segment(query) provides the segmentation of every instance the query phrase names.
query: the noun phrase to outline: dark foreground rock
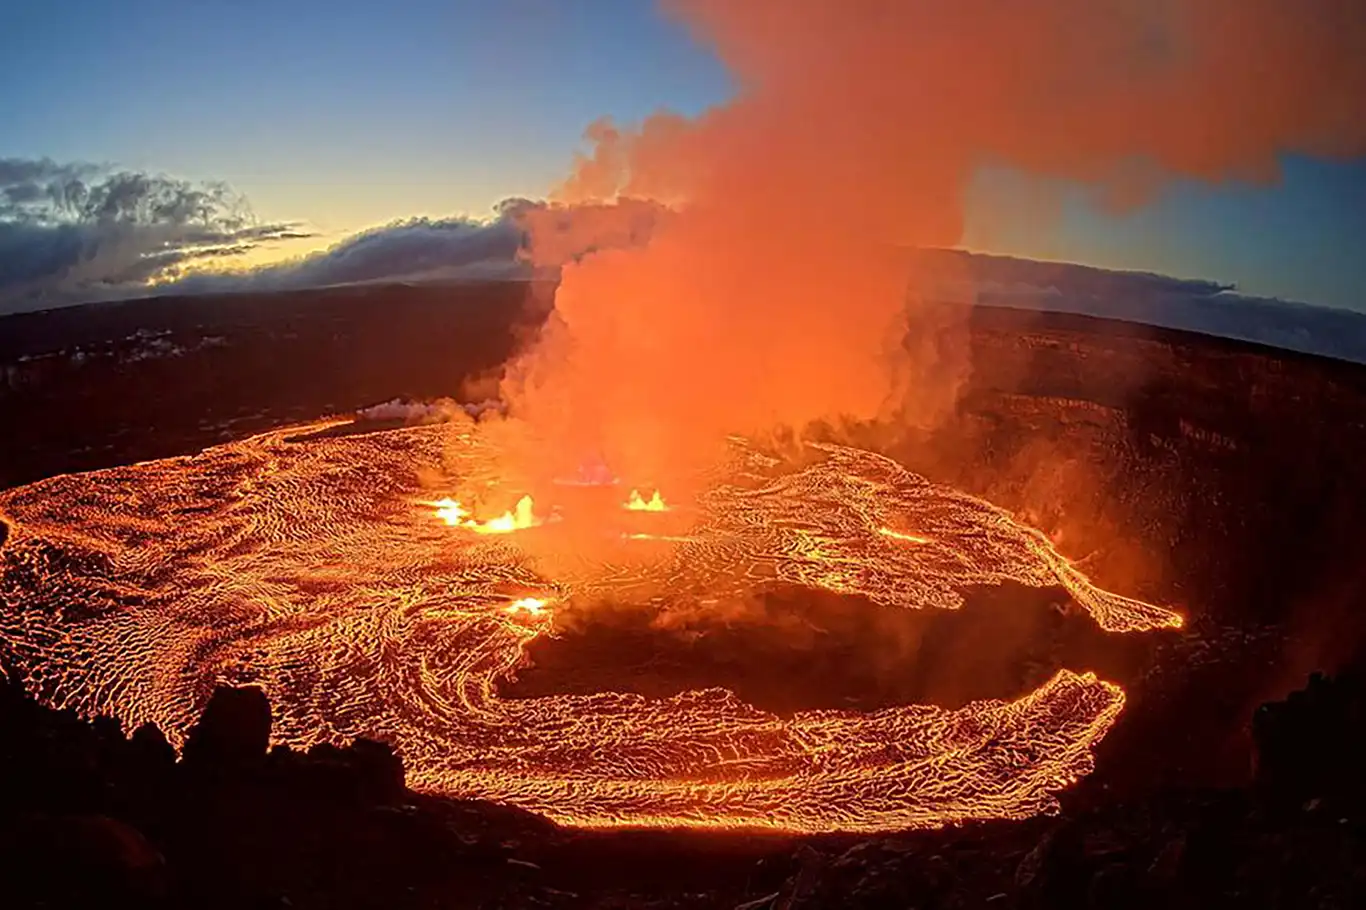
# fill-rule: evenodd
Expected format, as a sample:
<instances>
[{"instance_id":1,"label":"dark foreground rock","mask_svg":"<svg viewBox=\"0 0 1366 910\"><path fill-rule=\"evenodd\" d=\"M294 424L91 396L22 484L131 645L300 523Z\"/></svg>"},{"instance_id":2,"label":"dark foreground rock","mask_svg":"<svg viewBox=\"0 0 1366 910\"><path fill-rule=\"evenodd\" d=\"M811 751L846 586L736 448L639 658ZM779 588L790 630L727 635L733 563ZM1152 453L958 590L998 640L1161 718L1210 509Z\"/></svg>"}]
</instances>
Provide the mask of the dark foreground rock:
<instances>
[{"instance_id":1,"label":"dark foreground rock","mask_svg":"<svg viewBox=\"0 0 1366 910\"><path fill-rule=\"evenodd\" d=\"M213 695L179 758L155 727L140 727L129 736L108 718L90 722L40 706L10 682L0 687L0 905L8 907L197 907L741 908L748 910L820 910L824 908L1205 908L1230 906L1340 908L1366 906L1366 728L1361 724L1366 688L1360 676L1349 672L1335 679L1314 677L1306 689L1255 713L1252 781L1241 789L1170 791L1137 803L1096 803L1053 817L875 839L770 837L646 832L593 834L563 830L526 813L488 804L431 799L405 789L401 761L381 742L268 749L271 707L259 689L221 689Z\"/></svg>"}]
</instances>

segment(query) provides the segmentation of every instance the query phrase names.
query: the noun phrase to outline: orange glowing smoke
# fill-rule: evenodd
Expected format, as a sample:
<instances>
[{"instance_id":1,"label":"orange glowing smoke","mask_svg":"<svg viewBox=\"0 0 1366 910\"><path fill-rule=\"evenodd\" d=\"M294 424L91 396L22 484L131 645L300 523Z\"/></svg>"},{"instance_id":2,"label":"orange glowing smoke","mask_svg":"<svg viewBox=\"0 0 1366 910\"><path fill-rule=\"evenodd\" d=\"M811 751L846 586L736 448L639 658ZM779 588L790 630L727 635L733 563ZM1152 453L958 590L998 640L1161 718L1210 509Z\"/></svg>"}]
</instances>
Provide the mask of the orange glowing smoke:
<instances>
[{"instance_id":1,"label":"orange glowing smoke","mask_svg":"<svg viewBox=\"0 0 1366 910\"><path fill-rule=\"evenodd\" d=\"M426 427L298 441L297 427L218 447L197 456L58 477L0 493L0 511L13 526L0 555L0 649L48 702L82 712L114 714L127 728L154 721L179 743L215 682L259 684L276 707L275 739L299 748L361 736L387 739L400 751L415 789L518 806L571 826L764 826L793 831L877 831L1031 815L1054 807L1054 794L1091 769L1091 748L1115 722L1125 699L1120 689L1089 674L1062 671L1038 690L1017 700L978 702L956 710L906 705L867 713L821 709L779 718L716 688L654 699L618 692L508 699L498 687L528 662L527 644L554 631L556 603L639 602L679 592L716 604L744 600L772 581L861 595L887 607L955 609L966 587L994 584L1061 585L1107 630L1130 631L1176 626L1181 618L1168 610L1100 590L1053 549L1047 538L987 503L930 482L878 454L826 446L815 463L792 470L737 444L734 474L720 477L698 498L696 524L651 561L590 565L550 576L514 535L455 534L417 501L419 478L452 454L447 427ZM477 476L484 456L470 433L457 453L462 470ZM915 528L917 544L884 532L890 528ZM470 517L452 510L458 528Z\"/></svg>"},{"instance_id":2,"label":"orange glowing smoke","mask_svg":"<svg viewBox=\"0 0 1366 910\"><path fill-rule=\"evenodd\" d=\"M538 344L509 371L504 390L513 413L532 424L553 452L601 451L624 476L673 477L716 456L725 433L757 433L827 417L867 418L891 411L926 424L948 412L968 367L962 325L919 304L927 292L904 252L914 247L954 247L963 239L965 191L982 165L1010 166L1032 175L1080 181L1108 205L1139 205L1172 178L1275 180L1284 152L1350 156L1366 153L1366 3L1350 0L672 0L663 6L718 55L734 79L733 99L691 118L664 111L631 126L601 120L586 128L587 146L557 194L565 204L636 197L668 203L676 214L657 225L644 249L608 249L565 265L552 319ZM547 264L564 262L564 217L553 209L528 216L532 255ZM600 229L605 210L595 207L592 229Z\"/></svg>"},{"instance_id":3,"label":"orange glowing smoke","mask_svg":"<svg viewBox=\"0 0 1366 910\"><path fill-rule=\"evenodd\" d=\"M632 490L624 507L631 511L663 512L669 510L659 491L655 490L650 499L646 500L638 490Z\"/></svg>"}]
</instances>

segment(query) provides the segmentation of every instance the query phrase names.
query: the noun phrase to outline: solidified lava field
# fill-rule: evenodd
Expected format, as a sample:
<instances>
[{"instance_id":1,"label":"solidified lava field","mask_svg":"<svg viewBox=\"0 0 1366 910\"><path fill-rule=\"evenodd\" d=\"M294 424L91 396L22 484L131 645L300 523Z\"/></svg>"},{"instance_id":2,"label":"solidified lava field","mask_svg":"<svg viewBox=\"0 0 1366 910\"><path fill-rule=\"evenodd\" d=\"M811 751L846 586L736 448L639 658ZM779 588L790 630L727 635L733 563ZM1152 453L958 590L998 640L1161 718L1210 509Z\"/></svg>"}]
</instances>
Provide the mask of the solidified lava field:
<instances>
[{"instance_id":1,"label":"solidified lava field","mask_svg":"<svg viewBox=\"0 0 1366 910\"><path fill-rule=\"evenodd\" d=\"M623 511L621 522L585 531L573 516L506 535L481 534L438 520L430 478L438 468L453 478L489 470L497 456L472 426L445 425L339 435L320 424L272 432L183 457L52 478L0 493L0 512L10 530L0 552L0 650L45 701L90 715L111 713L129 726L152 721L180 739L216 683L259 684L277 708L276 740L296 747L365 736L395 744L416 790L516 805L572 826L765 827L798 832L862 832L931 827L972 819L1025 817L1053 809L1056 793L1090 771L1093 748L1123 711L1124 691L1093 674L1060 670L1036 690L1013 700L977 701L955 708L908 704L871 711L820 709L779 715L746 703L726 688L692 689L661 698L614 691L510 697L506 688L527 665L530 645L556 635L559 614L609 601L706 609L780 585L857 596L881 608L955 610L967 589L1010 584L1061 588L1107 632L1129 634L1181 625L1178 613L1100 589L1055 550L1049 539L989 503L928 480L872 451L821 445L810 463L791 465L737 442L733 462L696 501L661 515ZM558 559L557 535L587 533L607 538L590 559Z\"/></svg>"}]
</instances>

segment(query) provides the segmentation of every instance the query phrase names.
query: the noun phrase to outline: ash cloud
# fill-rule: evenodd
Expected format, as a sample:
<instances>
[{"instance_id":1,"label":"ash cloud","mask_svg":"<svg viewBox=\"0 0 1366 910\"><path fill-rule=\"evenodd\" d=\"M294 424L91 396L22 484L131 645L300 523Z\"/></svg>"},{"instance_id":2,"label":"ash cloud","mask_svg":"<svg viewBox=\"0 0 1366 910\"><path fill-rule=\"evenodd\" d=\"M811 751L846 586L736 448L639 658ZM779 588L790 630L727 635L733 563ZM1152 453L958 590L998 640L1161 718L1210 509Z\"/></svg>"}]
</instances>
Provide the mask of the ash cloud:
<instances>
[{"instance_id":1,"label":"ash cloud","mask_svg":"<svg viewBox=\"0 0 1366 910\"><path fill-rule=\"evenodd\" d=\"M302 235L297 225L259 223L244 200L222 183L197 183L155 174L109 168L93 164L10 158L0 160L0 311L125 295L130 288L145 288L148 282L173 276L197 264L246 252L263 243Z\"/></svg>"},{"instance_id":2,"label":"ash cloud","mask_svg":"<svg viewBox=\"0 0 1366 910\"><path fill-rule=\"evenodd\" d=\"M644 477L683 473L711 457L723 435L836 415L866 418L888 415L930 424L949 411L968 369L962 326L919 305L942 278L907 277L907 262L887 250L955 247L961 239L969 178L982 165L1003 165L1088 186L1115 207L1133 207L1173 178L1274 180L1283 152L1345 157L1366 153L1366 109L1358 87L1366 84L1366 8L1354 0L964 0L861 0L673 0L664 6L714 49L739 86L734 99L691 118L664 111L638 124L594 123L556 198L605 204L624 197L656 199L677 210L644 247L591 255L564 268L552 319L537 345L511 369L504 387L513 409L553 452L605 452L612 463Z\"/></svg>"}]
</instances>

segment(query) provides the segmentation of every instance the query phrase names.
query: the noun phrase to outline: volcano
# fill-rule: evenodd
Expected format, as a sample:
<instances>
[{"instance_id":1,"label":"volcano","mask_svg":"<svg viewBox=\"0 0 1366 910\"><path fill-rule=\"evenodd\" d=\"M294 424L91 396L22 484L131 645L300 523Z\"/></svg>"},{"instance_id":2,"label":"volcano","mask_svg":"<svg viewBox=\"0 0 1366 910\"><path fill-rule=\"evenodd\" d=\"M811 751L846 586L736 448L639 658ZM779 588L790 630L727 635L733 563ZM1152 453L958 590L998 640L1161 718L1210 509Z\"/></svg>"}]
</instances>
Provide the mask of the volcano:
<instances>
[{"instance_id":1,"label":"volcano","mask_svg":"<svg viewBox=\"0 0 1366 910\"><path fill-rule=\"evenodd\" d=\"M83 359L83 391L119 402L87 422L63 419L82 405L62 396L66 368L58 361L5 397L9 417L34 427L31 449L13 452L5 471L23 484L5 493L3 657L51 704L158 724L181 736L217 682L261 683L282 712L274 735L297 746L367 735L397 743L413 786L433 793L500 800L575 826L773 826L792 831L880 831L1051 811L1058 793L1090 772L1095 747L1105 776L1228 773L1219 749L1182 747L1196 729L1228 731L1249 703L1355 647L1351 626L1328 626L1356 567L1332 556L1358 535L1346 506L1362 479L1343 460L1366 450L1359 368L1234 343L1073 317L977 310L972 325L975 370L953 420L930 432L875 425L841 427L794 464L754 446L739 450L739 467L700 499L695 524L657 536L655 555L554 572L524 556L546 551L557 523L488 536L440 520L416 468L444 464L452 427L371 427L297 420L451 386L451 371L474 373L510 346L512 308L472 298L470 323L485 325L485 345L443 346L428 289L389 290L382 329L371 300L344 293L310 300L308 316L271 338L215 325L225 342L171 362ZM1019 641L1048 655L1023 678L951 695L941 685L906 685L937 653L972 654L953 639L984 616L1037 614L1081 617L1100 637L1060 658L1056 623ZM761 685L798 626L820 643L797 653L866 659L868 641L839 640L852 616L915 616L916 661L881 656L878 672L842 691L789 665L786 685ZM358 366L330 387L289 374L296 357L260 358L259 344L312 346L316 360L356 355ZM1142 666L1111 672L1095 640L1150 640ZM1169 755L1138 761L1125 744L1168 730ZM778 643L748 665L721 652L767 636ZM136 392L152 382L180 389L179 410ZM115 307L130 320L156 318L161 302ZM677 515L626 509L640 522ZM1275 658L1272 676L1245 666ZM712 681L695 669L731 665ZM1329 440L1321 415L1340 414Z\"/></svg>"}]
</instances>

